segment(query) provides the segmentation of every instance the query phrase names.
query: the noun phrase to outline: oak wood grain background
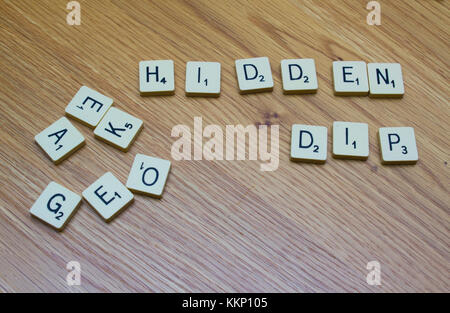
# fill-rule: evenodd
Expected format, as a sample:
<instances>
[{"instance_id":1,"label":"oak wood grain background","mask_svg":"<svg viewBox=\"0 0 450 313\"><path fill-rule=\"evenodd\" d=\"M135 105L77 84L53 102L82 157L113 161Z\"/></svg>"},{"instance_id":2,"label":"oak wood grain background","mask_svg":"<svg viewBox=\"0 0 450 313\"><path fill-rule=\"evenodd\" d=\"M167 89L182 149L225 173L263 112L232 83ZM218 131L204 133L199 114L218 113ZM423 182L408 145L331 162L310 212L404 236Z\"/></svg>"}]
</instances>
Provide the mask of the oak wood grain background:
<instances>
[{"instance_id":1,"label":"oak wood grain background","mask_svg":"<svg viewBox=\"0 0 450 313\"><path fill-rule=\"evenodd\" d=\"M0 109L1 115L0 156L0 291L71 291L309 292L314 291L384 292L401 291L449 291L449 120L449 1L381 1L382 26L367 26L367 1L203 1L81 0L81 26L66 25L66 1L0 1ZM135 155L139 152L171 160L171 128L179 123L193 127L193 116L202 116L204 124L280 124L280 167L274 172L261 172L257 161L174 161L162 200L136 195L134 204L108 225L84 202L63 233L59 233L30 216L29 208L52 179L79 194L107 170L125 183ZM145 128L127 154L96 140L91 129L72 121L87 139L87 145L58 166L54 166L34 142L33 136L63 115L66 106L82 84L113 98L115 106L143 119ZM289 162L290 128L296 122L330 127L337 120L369 123L370 155L366 162L332 159L330 150L325 166ZM400 100L334 96L331 84L331 62L339 59L402 63L406 96ZM376 132L382 126L414 126L420 159L416 166L381 166ZM163 97L140 97L138 90L138 61L169 58L175 61L176 95ZM282 95L279 63L283 58L315 58L320 89L316 95ZM233 60L260 56L270 57L275 86L273 92L241 96L238 92ZM222 93L218 99L185 97L184 89L186 61L219 61L222 65ZM66 263L73 260L81 263L82 286L66 285ZM366 264L373 260L381 262L382 286L368 286Z\"/></svg>"}]
</instances>

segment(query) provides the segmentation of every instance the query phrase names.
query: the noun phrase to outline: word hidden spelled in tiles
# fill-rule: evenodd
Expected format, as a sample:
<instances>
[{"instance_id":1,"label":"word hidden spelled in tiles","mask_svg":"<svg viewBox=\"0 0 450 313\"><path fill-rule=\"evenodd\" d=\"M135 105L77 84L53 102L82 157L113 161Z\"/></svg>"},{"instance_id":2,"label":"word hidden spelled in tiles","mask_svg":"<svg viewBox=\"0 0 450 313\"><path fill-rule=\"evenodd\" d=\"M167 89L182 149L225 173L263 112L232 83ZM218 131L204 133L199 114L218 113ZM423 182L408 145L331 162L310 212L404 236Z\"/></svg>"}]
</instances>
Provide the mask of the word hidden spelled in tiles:
<instances>
[{"instance_id":1,"label":"word hidden spelled in tiles","mask_svg":"<svg viewBox=\"0 0 450 313\"><path fill-rule=\"evenodd\" d=\"M286 59L281 61L281 71L283 87L283 92L286 94L297 94L316 93L318 89L317 77L315 63L314 59Z\"/></svg>"},{"instance_id":2,"label":"word hidden spelled in tiles","mask_svg":"<svg viewBox=\"0 0 450 313\"><path fill-rule=\"evenodd\" d=\"M375 98L399 98L403 97L404 93L404 86L401 65L397 63L368 63L368 75L370 90L369 96Z\"/></svg>"},{"instance_id":3,"label":"word hidden spelled in tiles","mask_svg":"<svg viewBox=\"0 0 450 313\"><path fill-rule=\"evenodd\" d=\"M333 123L333 158L345 158L366 160L369 155L369 137L368 124L364 123L344 122L337 122L339 121Z\"/></svg>"},{"instance_id":4,"label":"word hidden spelled in tiles","mask_svg":"<svg viewBox=\"0 0 450 313\"><path fill-rule=\"evenodd\" d=\"M102 118L111 106L113 103L113 99L107 97L96 91L85 86L82 86L68 105L65 110L66 114L71 117L80 122L92 128L96 127Z\"/></svg>"},{"instance_id":5,"label":"word hidden spelled in tiles","mask_svg":"<svg viewBox=\"0 0 450 313\"><path fill-rule=\"evenodd\" d=\"M333 73L334 91L335 95L342 96L363 96L368 95L369 89L366 63L362 61L334 61L332 67Z\"/></svg>"},{"instance_id":6,"label":"word hidden spelled in tiles","mask_svg":"<svg viewBox=\"0 0 450 313\"><path fill-rule=\"evenodd\" d=\"M112 107L106 114L95 129L94 132L95 137L123 151L128 151L131 145L143 127L143 121L114 107Z\"/></svg>"},{"instance_id":7,"label":"word hidden spelled in tiles","mask_svg":"<svg viewBox=\"0 0 450 313\"><path fill-rule=\"evenodd\" d=\"M319 163L325 163L327 156L327 128L322 126L316 126L296 124L292 125L291 142L291 160L296 161Z\"/></svg>"},{"instance_id":8,"label":"word hidden spelled in tiles","mask_svg":"<svg viewBox=\"0 0 450 313\"><path fill-rule=\"evenodd\" d=\"M221 74L221 67L220 63L216 62L191 62L186 63L186 74L185 91L187 96L193 96L216 97L220 96Z\"/></svg>"},{"instance_id":9,"label":"word hidden spelled in tiles","mask_svg":"<svg viewBox=\"0 0 450 313\"><path fill-rule=\"evenodd\" d=\"M130 204L131 204L134 199L133 195L111 172L107 172L86 189L82 193L83 197L107 223L115 217Z\"/></svg>"},{"instance_id":10,"label":"word hidden spelled in tiles","mask_svg":"<svg viewBox=\"0 0 450 313\"><path fill-rule=\"evenodd\" d=\"M241 94L269 91L273 90L274 83L273 82L271 69L269 59L266 57L258 57L260 58L240 59L235 61L236 72L240 91Z\"/></svg>"},{"instance_id":11,"label":"word hidden spelled in tiles","mask_svg":"<svg viewBox=\"0 0 450 313\"><path fill-rule=\"evenodd\" d=\"M382 163L385 164L415 164L418 160L418 152L416 144L414 129L411 127L385 127L379 129L379 139Z\"/></svg>"},{"instance_id":12,"label":"word hidden spelled in tiles","mask_svg":"<svg viewBox=\"0 0 450 313\"><path fill-rule=\"evenodd\" d=\"M30 214L56 229L61 231L76 211L81 201L81 197L68 189L52 181L45 189L30 209Z\"/></svg>"},{"instance_id":13,"label":"word hidden spelled in tiles","mask_svg":"<svg viewBox=\"0 0 450 313\"><path fill-rule=\"evenodd\" d=\"M139 64L139 86L141 96L160 95L173 95L175 91L174 70L174 62L171 60L155 60L151 61L141 61Z\"/></svg>"},{"instance_id":14,"label":"word hidden spelled in tiles","mask_svg":"<svg viewBox=\"0 0 450 313\"><path fill-rule=\"evenodd\" d=\"M36 142L45 152L55 164L58 164L68 157L78 149L85 144L85 139L81 133L74 127L66 117L62 117L37 135L35 137Z\"/></svg>"},{"instance_id":15,"label":"word hidden spelled in tiles","mask_svg":"<svg viewBox=\"0 0 450 313\"><path fill-rule=\"evenodd\" d=\"M373 98L401 98L404 93L404 87L401 66L397 63L367 63L363 61L335 61L332 65L332 73L334 89L334 94L340 96L369 96ZM174 74L174 62L170 60L153 60L151 61L140 61L139 66L139 88L142 96L155 95L173 95L175 91ZM281 72L284 94L301 94L316 93L318 89L318 82L315 62L312 58L306 59L287 59L281 60ZM188 61L186 67L185 92L187 96L217 97L220 95L221 65L217 62L200 62ZM241 94L253 93L273 90L274 84L269 60L266 56L257 58L239 59L235 61L236 72L239 89Z\"/></svg>"},{"instance_id":16,"label":"word hidden spelled in tiles","mask_svg":"<svg viewBox=\"0 0 450 313\"><path fill-rule=\"evenodd\" d=\"M171 166L171 162L167 160L148 156L141 154L137 154L133 163L126 185L128 188L134 192L151 196L157 198L161 198Z\"/></svg>"}]
</instances>

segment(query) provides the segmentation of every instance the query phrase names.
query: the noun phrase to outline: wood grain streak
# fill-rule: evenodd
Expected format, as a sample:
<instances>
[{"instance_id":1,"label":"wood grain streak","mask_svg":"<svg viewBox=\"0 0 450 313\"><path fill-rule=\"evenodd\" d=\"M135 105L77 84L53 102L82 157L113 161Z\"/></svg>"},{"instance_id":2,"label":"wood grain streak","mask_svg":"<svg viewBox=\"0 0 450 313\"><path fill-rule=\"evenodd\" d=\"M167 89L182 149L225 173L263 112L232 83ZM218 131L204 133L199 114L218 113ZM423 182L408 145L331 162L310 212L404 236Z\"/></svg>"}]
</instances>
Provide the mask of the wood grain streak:
<instances>
[{"instance_id":1,"label":"wood grain streak","mask_svg":"<svg viewBox=\"0 0 450 313\"><path fill-rule=\"evenodd\" d=\"M66 25L66 1L4 1L0 1L0 109L1 125L0 148L0 292L39 291L150 291L304 292L323 291L378 292L449 291L449 221L449 59L449 1L379 1L382 6L382 26L369 26L366 22L366 1L343 0L321 1L203 1L81 0L81 26ZM108 225L84 202L63 233L58 233L29 215L29 208L52 179L79 194L108 170L125 183L135 155L141 153L171 160L171 128L179 123L193 127L193 116L202 116L204 125L280 124L280 166L275 172L261 172L257 161L174 161L162 200L137 195L134 204ZM114 99L115 106L141 118L146 126L127 154L96 140L90 129L72 121L87 139L87 145L60 165L54 166L33 141L35 135L64 114L64 109L81 85L86 85ZM369 123L370 155L366 162L333 159L330 152L324 166L289 162L290 128L296 122L330 127L337 120ZM363 60L367 62L397 62L402 64L406 92L403 99L371 99L367 97L335 97L331 85L331 65L333 60ZM420 159L416 166L381 166L376 131L381 126L414 126ZM281 94L280 59L301 57L315 58L320 89L317 94L288 96ZM138 88L138 62L153 59L174 59L176 92L174 96L140 98ZM222 63L222 92L219 98L189 98L184 95L185 63L189 61L217 61ZM271 62L275 86L273 92L241 96L238 92L234 66L236 58L267 56ZM82 286L70 287L66 284L66 264L73 259L82 265ZM381 262L382 286L368 286L366 264L373 260Z\"/></svg>"}]
</instances>

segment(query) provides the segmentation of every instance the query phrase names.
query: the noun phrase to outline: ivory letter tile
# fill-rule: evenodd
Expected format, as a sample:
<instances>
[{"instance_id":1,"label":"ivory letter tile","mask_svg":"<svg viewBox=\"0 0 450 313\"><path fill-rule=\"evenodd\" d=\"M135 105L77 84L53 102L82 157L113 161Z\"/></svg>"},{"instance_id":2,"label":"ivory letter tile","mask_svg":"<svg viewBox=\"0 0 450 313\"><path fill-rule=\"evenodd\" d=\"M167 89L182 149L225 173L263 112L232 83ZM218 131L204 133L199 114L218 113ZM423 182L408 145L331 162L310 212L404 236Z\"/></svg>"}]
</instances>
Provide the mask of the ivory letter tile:
<instances>
[{"instance_id":1,"label":"ivory letter tile","mask_svg":"<svg viewBox=\"0 0 450 313\"><path fill-rule=\"evenodd\" d=\"M404 86L401 65L397 63L368 63L368 73L370 89L370 97L384 97L399 98L403 97L404 93Z\"/></svg>"},{"instance_id":2,"label":"ivory letter tile","mask_svg":"<svg viewBox=\"0 0 450 313\"><path fill-rule=\"evenodd\" d=\"M174 94L175 90L174 73L174 62L171 60L154 60L152 61L141 61L139 64L139 76L140 92L141 96L158 95L170 95Z\"/></svg>"},{"instance_id":3,"label":"ivory letter tile","mask_svg":"<svg viewBox=\"0 0 450 313\"><path fill-rule=\"evenodd\" d=\"M218 97L220 94L221 65L217 62L191 62L186 63L186 75L185 90L187 96L195 96Z\"/></svg>"},{"instance_id":4,"label":"ivory letter tile","mask_svg":"<svg viewBox=\"0 0 450 313\"><path fill-rule=\"evenodd\" d=\"M418 160L418 152L415 137L414 128L410 127L385 127L379 129L379 136L382 164L415 164Z\"/></svg>"},{"instance_id":5,"label":"ivory letter tile","mask_svg":"<svg viewBox=\"0 0 450 313\"><path fill-rule=\"evenodd\" d=\"M333 64L333 79L334 83L335 95L344 96L364 96L368 94L369 90L366 63L362 61L334 61Z\"/></svg>"},{"instance_id":6,"label":"ivory letter tile","mask_svg":"<svg viewBox=\"0 0 450 313\"><path fill-rule=\"evenodd\" d=\"M296 161L319 163L324 163L327 158L327 128L322 126L316 126L296 124L292 125L291 144L291 160Z\"/></svg>"},{"instance_id":7,"label":"ivory letter tile","mask_svg":"<svg viewBox=\"0 0 450 313\"><path fill-rule=\"evenodd\" d=\"M368 124L364 123L344 122L333 122L333 157L338 158L345 158L367 160L369 153L369 139Z\"/></svg>"},{"instance_id":8,"label":"ivory letter tile","mask_svg":"<svg viewBox=\"0 0 450 313\"><path fill-rule=\"evenodd\" d=\"M131 169L126 186L134 192L143 194L158 198L161 198L171 166L171 162L163 159L152 157L141 154L137 154Z\"/></svg>"},{"instance_id":9,"label":"ivory letter tile","mask_svg":"<svg viewBox=\"0 0 450 313\"><path fill-rule=\"evenodd\" d=\"M281 61L281 70L283 86L283 90L285 94L296 94L313 93L317 92L318 86L315 63L313 59L286 59Z\"/></svg>"},{"instance_id":10,"label":"ivory letter tile","mask_svg":"<svg viewBox=\"0 0 450 313\"><path fill-rule=\"evenodd\" d=\"M101 119L111 106L114 100L108 97L107 97L96 91L85 86L82 86L68 105L65 110L66 114L67 115L84 124L92 128L98 125Z\"/></svg>"},{"instance_id":11,"label":"ivory letter tile","mask_svg":"<svg viewBox=\"0 0 450 313\"><path fill-rule=\"evenodd\" d=\"M37 143L46 153L55 164L59 164L61 162L83 145L85 142L83 135L74 127L66 117L62 117L37 135L35 136L35 140Z\"/></svg>"},{"instance_id":12,"label":"ivory letter tile","mask_svg":"<svg viewBox=\"0 0 450 313\"><path fill-rule=\"evenodd\" d=\"M108 222L112 220L116 216L132 202L134 198L133 194L111 173L107 172L101 177L86 189L82 193L84 199L97 211L100 216Z\"/></svg>"},{"instance_id":13,"label":"ivory letter tile","mask_svg":"<svg viewBox=\"0 0 450 313\"><path fill-rule=\"evenodd\" d=\"M95 137L123 151L128 151L131 145L142 128L144 123L139 119L129 114L114 107L112 107L94 130Z\"/></svg>"},{"instance_id":14,"label":"ivory letter tile","mask_svg":"<svg viewBox=\"0 0 450 313\"><path fill-rule=\"evenodd\" d=\"M235 65L240 92L241 94L266 91L272 91L274 83L273 82L270 64L268 57L258 57L260 58L241 59L235 61Z\"/></svg>"},{"instance_id":15,"label":"ivory letter tile","mask_svg":"<svg viewBox=\"0 0 450 313\"><path fill-rule=\"evenodd\" d=\"M77 209L81 201L81 197L68 189L52 181L45 189L33 205L30 211L32 215L56 229L60 231L63 229Z\"/></svg>"}]
</instances>

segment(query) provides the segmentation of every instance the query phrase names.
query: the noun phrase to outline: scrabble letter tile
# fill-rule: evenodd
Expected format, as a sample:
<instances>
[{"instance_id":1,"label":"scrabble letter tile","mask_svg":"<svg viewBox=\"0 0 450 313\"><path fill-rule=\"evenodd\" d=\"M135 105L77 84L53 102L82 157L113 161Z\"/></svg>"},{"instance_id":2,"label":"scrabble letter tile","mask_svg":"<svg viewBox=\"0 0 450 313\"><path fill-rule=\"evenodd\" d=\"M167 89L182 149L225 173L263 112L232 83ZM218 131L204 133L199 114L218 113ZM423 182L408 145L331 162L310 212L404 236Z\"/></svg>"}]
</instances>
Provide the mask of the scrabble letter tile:
<instances>
[{"instance_id":1,"label":"scrabble letter tile","mask_svg":"<svg viewBox=\"0 0 450 313\"><path fill-rule=\"evenodd\" d=\"M70 122L66 117L62 117L40 133L34 137L37 143L46 153L55 164L58 164L79 148L84 145L85 141L83 136Z\"/></svg>"},{"instance_id":2,"label":"scrabble letter tile","mask_svg":"<svg viewBox=\"0 0 450 313\"><path fill-rule=\"evenodd\" d=\"M108 222L112 220L116 216L132 202L134 198L133 194L111 173L107 172L85 190L82 193L84 199L97 211L100 216Z\"/></svg>"},{"instance_id":3,"label":"scrabble letter tile","mask_svg":"<svg viewBox=\"0 0 450 313\"><path fill-rule=\"evenodd\" d=\"M414 129L411 127L387 127L379 129L379 136L382 164L415 164L418 160L418 152L415 138Z\"/></svg>"},{"instance_id":4,"label":"scrabble letter tile","mask_svg":"<svg viewBox=\"0 0 450 313\"><path fill-rule=\"evenodd\" d=\"M170 95L174 94L175 89L174 74L174 62L171 60L155 60L153 61L141 61L139 64L139 72L140 92L141 96L158 95Z\"/></svg>"},{"instance_id":5,"label":"scrabble letter tile","mask_svg":"<svg viewBox=\"0 0 450 313\"><path fill-rule=\"evenodd\" d=\"M94 130L95 137L123 151L128 151L132 143L143 126L143 121L114 107L112 107Z\"/></svg>"},{"instance_id":6,"label":"scrabble letter tile","mask_svg":"<svg viewBox=\"0 0 450 313\"><path fill-rule=\"evenodd\" d=\"M239 87L241 94L266 91L271 91L273 88L273 82L270 64L268 57L258 57L260 58L241 59L235 61L236 70Z\"/></svg>"},{"instance_id":7,"label":"scrabble letter tile","mask_svg":"<svg viewBox=\"0 0 450 313\"><path fill-rule=\"evenodd\" d=\"M186 79L185 90L187 96L201 96L218 97L220 93L221 65L217 62L191 62L186 63Z\"/></svg>"},{"instance_id":8,"label":"scrabble letter tile","mask_svg":"<svg viewBox=\"0 0 450 313\"><path fill-rule=\"evenodd\" d=\"M31 214L49 225L60 231L62 230L75 212L81 201L81 197L68 189L52 181L45 189L33 205L30 211Z\"/></svg>"},{"instance_id":9,"label":"scrabble letter tile","mask_svg":"<svg viewBox=\"0 0 450 313\"><path fill-rule=\"evenodd\" d=\"M158 198L161 198L171 165L170 161L141 154L137 154L131 169L126 186L134 192L143 194Z\"/></svg>"},{"instance_id":10,"label":"scrabble letter tile","mask_svg":"<svg viewBox=\"0 0 450 313\"><path fill-rule=\"evenodd\" d=\"M335 95L344 96L364 96L368 94L369 90L366 63L362 61L334 61L333 64L333 79L334 83Z\"/></svg>"},{"instance_id":11,"label":"scrabble letter tile","mask_svg":"<svg viewBox=\"0 0 450 313\"><path fill-rule=\"evenodd\" d=\"M369 141L368 124L364 123L342 122L333 122L333 158L345 158L367 160L369 153Z\"/></svg>"},{"instance_id":12,"label":"scrabble letter tile","mask_svg":"<svg viewBox=\"0 0 450 313\"><path fill-rule=\"evenodd\" d=\"M67 115L84 124L92 128L94 128L99 123L101 119L111 106L114 100L105 96L96 91L85 86L82 86L68 105L65 110L66 114Z\"/></svg>"},{"instance_id":13,"label":"scrabble letter tile","mask_svg":"<svg viewBox=\"0 0 450 313\"><path fill-rule=\"evenodd\" d=\"M325 163L327 156L327 128L322 126L315 126L296 124L292 125L291 144L291 160L296 161L319 163Z\"/></svg>"},{"instance_id":14,"label":"scrabble letter tile","mask_svg":"<svg viewBox=\"0 0 450 313\"><path fill-rule=\"evenodd\" d=\"M403 97L404 93L404 88L401 65L397 63L368 63L368 74L369 80L370 92L369 96L374 98L379 97L384 97L399 98Z\"/></svg>"},{"instance_id":15,"label":"scrabble letter tile","mask_svg":"<svg viewBox=\"0 0 450 313\"><path fill-rule=\"evenodd\" d=\"M315 63L313 59L286 59L281 61L281 71L283 86L283 90L285 94L296 94L313 93L317 92L318 86Z\"/></svg>"}]
</instances>

